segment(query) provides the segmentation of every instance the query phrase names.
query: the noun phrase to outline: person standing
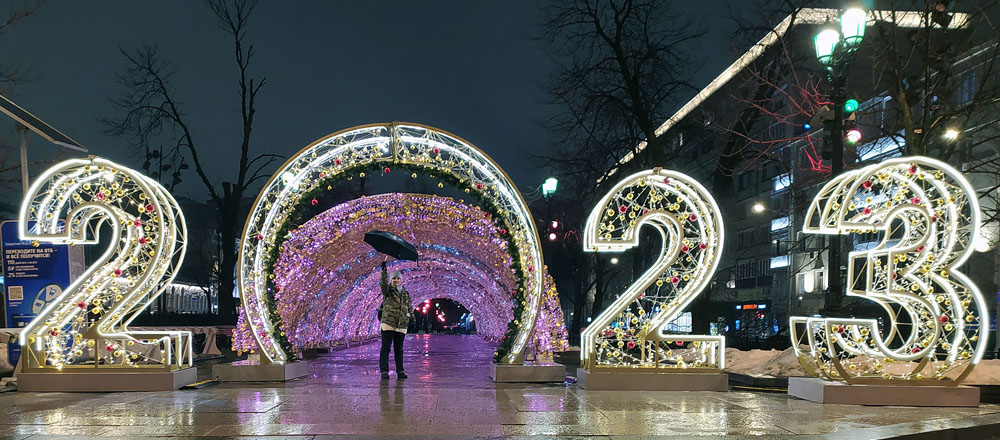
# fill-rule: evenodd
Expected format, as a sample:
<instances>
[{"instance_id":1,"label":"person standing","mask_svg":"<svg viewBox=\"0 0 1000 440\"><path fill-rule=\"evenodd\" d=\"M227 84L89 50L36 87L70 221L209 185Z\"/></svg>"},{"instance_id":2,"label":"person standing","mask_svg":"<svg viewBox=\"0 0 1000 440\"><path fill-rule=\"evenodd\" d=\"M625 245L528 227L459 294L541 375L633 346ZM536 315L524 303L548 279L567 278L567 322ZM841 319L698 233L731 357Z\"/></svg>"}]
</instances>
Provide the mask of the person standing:
<instances>
[{"instance_id":1,"label":"person standing","mask_svg":"<svg viewBox=\"0 0 1000 440\"><path fill-rule=\"evenodd\" d=\"M381 263L381 279L380 286L383 297L380 316L381 346L379 365L382 379L389 379L388 358L390 346L393 347L397 378L406 380L407 376L404 371L402 346L413 309L409 292L402 285L402 279L400 271L394 271L388 276L386 261Z\"/></svg>"}]
</instances>

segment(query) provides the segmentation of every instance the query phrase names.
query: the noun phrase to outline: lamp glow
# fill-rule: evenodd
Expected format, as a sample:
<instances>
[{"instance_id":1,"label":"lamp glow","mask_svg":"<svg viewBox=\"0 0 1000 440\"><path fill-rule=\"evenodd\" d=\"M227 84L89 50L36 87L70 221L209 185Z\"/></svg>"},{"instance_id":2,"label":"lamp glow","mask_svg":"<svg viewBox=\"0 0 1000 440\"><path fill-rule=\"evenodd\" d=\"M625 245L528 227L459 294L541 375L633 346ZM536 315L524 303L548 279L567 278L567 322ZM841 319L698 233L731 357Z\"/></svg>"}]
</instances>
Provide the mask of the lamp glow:
<instances>
[{"instance_id":1,"label":"lamp glow","mask_svg":"<svg viewBox=\"0 0 1000 440\"><path fill-rule=\"evenodd\" d=\"M840 40L840 33L833 29L826 29L815 35L814 42L816 54L819 61L825 65L830 65L833 60L833 54L836 46Z\"/></svg>"},{"instance_id":2,"label":"lamp glow","mask_svg":"<svg viewBox=\"0 0 1000 440\"><path fill-rule=\"evenodd\" d=\"M867 15L865 11L858 8L852 8L845 11L842 15L840 20L841 28L841 33L843 36L843 42L847 50L854 50L859 46L864 36L867 20Z\"/></svg>"},{"instance_id":3,"label":"lamp glow","mask_svg":"<svg viewBox=\"0 0 1000 440\"><path fill-rule=\"evenodd\" d=\"M556 192L558 185L558 180L553 177L548 177L544 182L542 188L543 196L547 197L551 195Z\"/></svg>"},{"instance_id":4,"label":"lamp glow","mask_svg":"<svg viewBox=\"0 0 1000 440\"><path fill-rule=\"evenodd\" d=\"M858 101L852 98L853 99L848 99L844 104L844 111L847 113L851 113L857 110L859 106L859 105Z\"/></svg>"},{"instance_id":5,"label":"lamp glow","mask_svg":"<svg viewBox=\"0 0 1000 440\"><path fill-rule=\"evenodd\" d=\"M858 129L852 129L847 132L845 136L848 141L853 144L861 140L862 134Z\"/></svg>"},{"instance_id":6,"label":"lamp glow","mask_svg":"<svg viewBox=\"0 0 1000 440\"><path fill-rule=\"evenodd\" d=\"M758 202L751 206L751 208L752 212L756 214L760 214L764 212L766 208L762 203Z\"/></svg>"},{"instance_id":7,"label":"lamp glow","mask_svg":"<svg viewBox=\"0 0 1000 440\"><path fill-rule=\"evenodd\" d=\"M956 140L959 136L959 131L955 129L951 128L950 128L945 131L945 132L943 136L946 140L952 141Z\"/></svg>"}]
</instances>

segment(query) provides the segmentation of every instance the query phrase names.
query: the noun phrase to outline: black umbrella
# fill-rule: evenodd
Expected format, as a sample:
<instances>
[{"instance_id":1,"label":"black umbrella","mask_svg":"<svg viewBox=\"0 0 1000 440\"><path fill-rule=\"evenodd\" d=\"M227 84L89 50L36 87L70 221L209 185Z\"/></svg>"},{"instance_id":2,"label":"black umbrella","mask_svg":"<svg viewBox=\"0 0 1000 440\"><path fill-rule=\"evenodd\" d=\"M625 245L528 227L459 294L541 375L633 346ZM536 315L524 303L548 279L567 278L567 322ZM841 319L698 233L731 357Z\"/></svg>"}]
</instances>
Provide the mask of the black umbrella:
<instances>
[{"instance_id":1,"label":"black umbrella","mask_svg":"<svg viewBox=\"0 0 1000 440\"><path fill-rule=\"evenodd\" d=\"M398 236L389 232L373 230L365 234L364 241L372 246L377 251L395 257L396 259L417 261L418 255L414 246Z\"/></svg>"}]
</instances>

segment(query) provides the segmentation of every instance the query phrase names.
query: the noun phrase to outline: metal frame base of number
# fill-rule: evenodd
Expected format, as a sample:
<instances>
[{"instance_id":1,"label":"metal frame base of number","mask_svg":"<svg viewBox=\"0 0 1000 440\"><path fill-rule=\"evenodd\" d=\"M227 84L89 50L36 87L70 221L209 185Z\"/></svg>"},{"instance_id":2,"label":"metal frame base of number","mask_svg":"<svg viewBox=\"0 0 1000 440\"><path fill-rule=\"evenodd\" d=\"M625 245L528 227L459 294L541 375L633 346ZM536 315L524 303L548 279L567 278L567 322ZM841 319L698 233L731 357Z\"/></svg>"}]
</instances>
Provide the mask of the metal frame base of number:
<instances>
[{"instance_id":1,"label":"metal frame base of number","mask_svg":"<svg viewBox=\"0 0 1000 440\"><path fill-rule=\"evenodd\" d=\"M589 371L583 368L577 368L577 383L581 388L591 390L657 391L729 391L728 376L725 372L716 372L664 373L656 371Z\"/></svg>"},{"instance_id":2,"label":"metal frame base of number","mask_svg":"<svg viewBox=\"0 0 1000 440\"><path fill-rule=\"evenodd\" d=\"M501 364L491 363L489 375L492 380L496 383L538 383L561 382L565 382L566 369L565 365L552 362L527 362L522 365Z\"/></svg>"},{"instance_id":3,"label":"metal frame base of number","mask_svg":"<svg viewBox=\"0 0 1000 440\"><path fill-rule=\"evenodd\" d=\"M306 376L308 372L307 362L292 362L280 364L274 363L266 363L262 364L258 361L252 360L244 360L230 363L213 365L212 375L222 382L283 382Z\"/></svg>"},{"instance_id":4,"label":"metal frame base of number","mask_svg":"<svg viewBox=\"0 0 1000 440\"><path fill-rule=\"evenodd\" d=\"M173 391L197 381L197 367L151 371L147 369L103 369L81 368L65 369L57 373L51 372L22 372L17 375L18 391L26 392L128 392L151 391Z\"/></svg>"},{"instance_id":5,"label":"metal frame base of number","mask_svg":"<svg viewBox=\"0 0 1000 440\"><path fill-rule=\"evenodd\" d=\"M788 395L821 404L838 404L880 406L950 407L978 407L980 403L980 388L973 386L928 386L886 385L850 385L840 382L829 381L816 378L790 377L788 385Z\"/></svg>"}]
</instances>

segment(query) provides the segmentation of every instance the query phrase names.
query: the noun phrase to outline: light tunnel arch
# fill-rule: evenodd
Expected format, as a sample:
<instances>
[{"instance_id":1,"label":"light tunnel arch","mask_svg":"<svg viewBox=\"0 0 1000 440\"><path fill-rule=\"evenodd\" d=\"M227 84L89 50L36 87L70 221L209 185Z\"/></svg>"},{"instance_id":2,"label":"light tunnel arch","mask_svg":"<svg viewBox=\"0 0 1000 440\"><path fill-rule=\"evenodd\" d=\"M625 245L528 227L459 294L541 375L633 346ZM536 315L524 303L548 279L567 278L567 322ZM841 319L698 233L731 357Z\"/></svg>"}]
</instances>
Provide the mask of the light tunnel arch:
<instances>
[{"instance_id":1,"label":"light tunnel arch","mask_svg":"<svg viewBox=\"0 0 1000 440\"><path fill-rule=\"evenodd\" d=\"M317 215L290 233L282 245L279 258L274 268L277 311L285 325L287 337L293 345L306 348L330 346L340 341L376 335L379 331L374 312L381 300L378 266L383 257L362 242L364 232L374 229L391 231L406 238L418 247L420 262L392 261L389 270L401 270L415 306L426 299L447 298L462 304L476 317L478 334L493 340L502 338L513 315L511 297L517 282L505 241L494 224L477 208L448 198L418 194L398 194L394 193L359 198L336 206ZM538 328L528 347L533 354L544 356L566 347L566 332L554 284L546 274L544 303ZM252 350L243 315L234 346L237 350Z\"/></svg>"},{"instance_id":2,"label":"light tunnel arch","mask_svg":"<svg viewBox=\"0 0 1000 440\"><path fill-rule=\"evenodd\" d=\"M463 139L439 129L412 123L388 123L354 127L327 136L301 150L278 169L265 186L252 207L241 238L237 277L246 322L263 360L284 363L292 354L284 334L287 329L278 327L279 318L269 305L273 294L270 260L284 238L281 233L304 193L314 189L325 177L376 164L392 167L401 165L419 168L451 177L466 185L472 185L483 200L491 205L517 253L518 259L514 264L518 274L518 298L521 303L515 305L520 311L508 341L498 349L500 363L519 363L537 319L544 294L541 247L536 227L524 199L503 170L483 152Z\"/></svg>"}]
</instances>

